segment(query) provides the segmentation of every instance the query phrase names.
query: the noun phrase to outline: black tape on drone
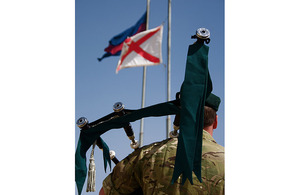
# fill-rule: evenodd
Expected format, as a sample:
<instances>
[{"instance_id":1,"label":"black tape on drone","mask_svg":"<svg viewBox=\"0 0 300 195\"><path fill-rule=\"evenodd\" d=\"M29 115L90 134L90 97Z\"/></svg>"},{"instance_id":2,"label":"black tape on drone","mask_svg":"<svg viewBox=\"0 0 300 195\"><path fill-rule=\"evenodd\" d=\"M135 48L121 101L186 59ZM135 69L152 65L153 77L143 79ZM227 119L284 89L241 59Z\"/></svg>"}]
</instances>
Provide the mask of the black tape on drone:
<instances>
[{"instance_id":1,"label":"black tape on drone","mask_svg":"<svg viewBox=\"0 0 300 195\"><path fill-rule=\"evenodd\" d=\"M130 148L137 149L139 146L139 144L137 140L135 140L135 136L131 125L129 122L127 125L122 128L125 130L126 134L131 141L132 141L130 145L132 147ZM126 112L124 109L125 107L123 103L122 102L118 102L114 104L113 107L114 112L119 116L123 116L127 113Z\"/></svg>"}]
</instances>

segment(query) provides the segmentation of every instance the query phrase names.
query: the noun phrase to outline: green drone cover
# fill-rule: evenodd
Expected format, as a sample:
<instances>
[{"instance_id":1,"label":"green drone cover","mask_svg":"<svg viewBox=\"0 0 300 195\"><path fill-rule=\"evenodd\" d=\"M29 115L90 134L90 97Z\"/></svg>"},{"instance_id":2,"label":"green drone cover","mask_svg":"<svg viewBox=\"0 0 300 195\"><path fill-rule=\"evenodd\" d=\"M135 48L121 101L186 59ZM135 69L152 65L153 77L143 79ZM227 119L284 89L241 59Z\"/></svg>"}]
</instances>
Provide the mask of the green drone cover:
<instances>
[{"instance_id":1,"label":"green drone cover","mask_svg":"<svg viewBox=\"0 0 300 195\"><path fill-rule=\"evenodd\" d=\"M204 107L206 98L208 97L212 90L212 84L209 73L208 66L208 55L209 47L198 41L189 46L186 65L185 78L180 91L180 100L181 106L180 117L180 132L178 142L174 171L172 181L173 184L182 173L182 184L184 184L187 178L193 185L192 176L192 170L195 174L201 183L202 182L201 175L202 144L202 138L204 122Z\"/></svg>"}]
</instances>

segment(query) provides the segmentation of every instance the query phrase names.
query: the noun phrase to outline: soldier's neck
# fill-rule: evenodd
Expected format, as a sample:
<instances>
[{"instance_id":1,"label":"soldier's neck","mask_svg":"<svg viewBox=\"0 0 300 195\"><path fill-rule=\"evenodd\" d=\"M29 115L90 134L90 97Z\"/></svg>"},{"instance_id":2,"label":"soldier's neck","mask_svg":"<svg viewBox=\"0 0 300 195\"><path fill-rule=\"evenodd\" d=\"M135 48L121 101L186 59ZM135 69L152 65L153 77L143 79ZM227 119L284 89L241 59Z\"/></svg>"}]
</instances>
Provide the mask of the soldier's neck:
<instances>
[{"instance_id":1,"label":"soldier's neck","mask_svg":"<svg viewBox=\"0 0 300 195\"><path fill-rule=\"evenodd\" d=\"M212 137L213 135L213 126L207 126L209 127L205 127L204 130L208 132Z\"/></svg>"}]
</instances>

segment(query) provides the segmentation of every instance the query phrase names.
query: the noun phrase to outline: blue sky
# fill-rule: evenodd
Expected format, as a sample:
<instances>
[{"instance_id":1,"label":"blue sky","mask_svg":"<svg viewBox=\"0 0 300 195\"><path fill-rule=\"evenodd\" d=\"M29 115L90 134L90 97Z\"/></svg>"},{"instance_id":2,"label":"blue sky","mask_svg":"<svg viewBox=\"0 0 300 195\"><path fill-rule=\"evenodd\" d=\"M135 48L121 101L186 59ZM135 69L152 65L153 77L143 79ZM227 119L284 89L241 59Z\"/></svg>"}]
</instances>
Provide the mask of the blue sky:
<instances>
[{"instance_id":1,"label":"blue sky","mask_svg":"<svg viewBox=\"0 0 300 195\"><path fill-rule=\"evenodd\" d=\"M76 120L83 115L91 122L112 112L112 107L114 103L119 101L123 102L128 109L137 109L141 107L142 77L143 67L122 69L117 75L115 71L119 58L115 56L106 58L99 62L96 57L101 57L104 53L104 48L108 46L108 41L115 35L135 24L146 10L146 1L134 0L129 2L120 0L104 1L95 0L87 1L76 0L75 5L75 65L75 110ZM192 0L190 1L172 1L171 36L171 100L175 99L175 94L179 91L184 78L187 49L195 40L191 38L199 27L204 27L210 30L211 36L208 65L213 83L213 92L223 99L218 112L219 118L219 126L214 135L217 142L224 146L224 2L219 0L203 1ZM163 36L162 52L163 56L163 64L156 66L147 67L145 107L167 101L167 33L168 11L168 1L151 0L150 5L149 28L155 28L165 21ZM114 129L101 136L111 149L115 151L118 158L122 159L132 152L129 140L122 129ZM166 117L152 118L144 119L144 146L156 141L160 141L166 138ZM102 181L109 172L104 173L103 169L102 152L97 149L96 155L97 177L97 194L102 185ZM139 137L140 121L136 121L132 124L137 140ZM76 144L79 136L79 128L75 127ZM86 155L89 159L90 150ZM173 115L170 122L173 122Z\"/></svg>"}]
</instances>

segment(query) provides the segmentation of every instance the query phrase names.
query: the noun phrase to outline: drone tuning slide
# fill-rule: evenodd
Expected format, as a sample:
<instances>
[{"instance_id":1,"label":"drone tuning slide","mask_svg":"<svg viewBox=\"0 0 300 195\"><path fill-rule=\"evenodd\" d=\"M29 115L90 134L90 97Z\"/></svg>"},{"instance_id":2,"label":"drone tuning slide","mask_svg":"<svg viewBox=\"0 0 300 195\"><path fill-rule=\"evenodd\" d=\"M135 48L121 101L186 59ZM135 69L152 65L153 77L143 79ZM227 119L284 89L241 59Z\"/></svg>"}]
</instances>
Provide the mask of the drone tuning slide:
<instances>
[{"instance_id":1,"label":"drone tuning slide","mask_svg":"<svg viewBox=\"0 0 300 195\"><path fill-rule=\"evenodd\" d=\"M116 164L119 163L119 160L116 158L115 153L116 155L115 151L111 150L109 152L111 160Z\"/></svg>"},{"instance_id":2,"label":"drone tuning slide","mask_svg":"<svg viewBox=\"0 0 300 195\"><path fill-rule=\"evenodd\" d=\"M132 141L130 145L132 147L130 148L137 149L139 146L139 144L137 140L135 140L135 136L131 125L130 123L127 123L127 125L123 127L125 131L126 134L131 141ZM113 106L114 113L115 111L119 117L120 115L120 117L125 115L127 113L124 110L125 107L123 103L121 102L116 102Z\"/></svg>"}]
</instances>

